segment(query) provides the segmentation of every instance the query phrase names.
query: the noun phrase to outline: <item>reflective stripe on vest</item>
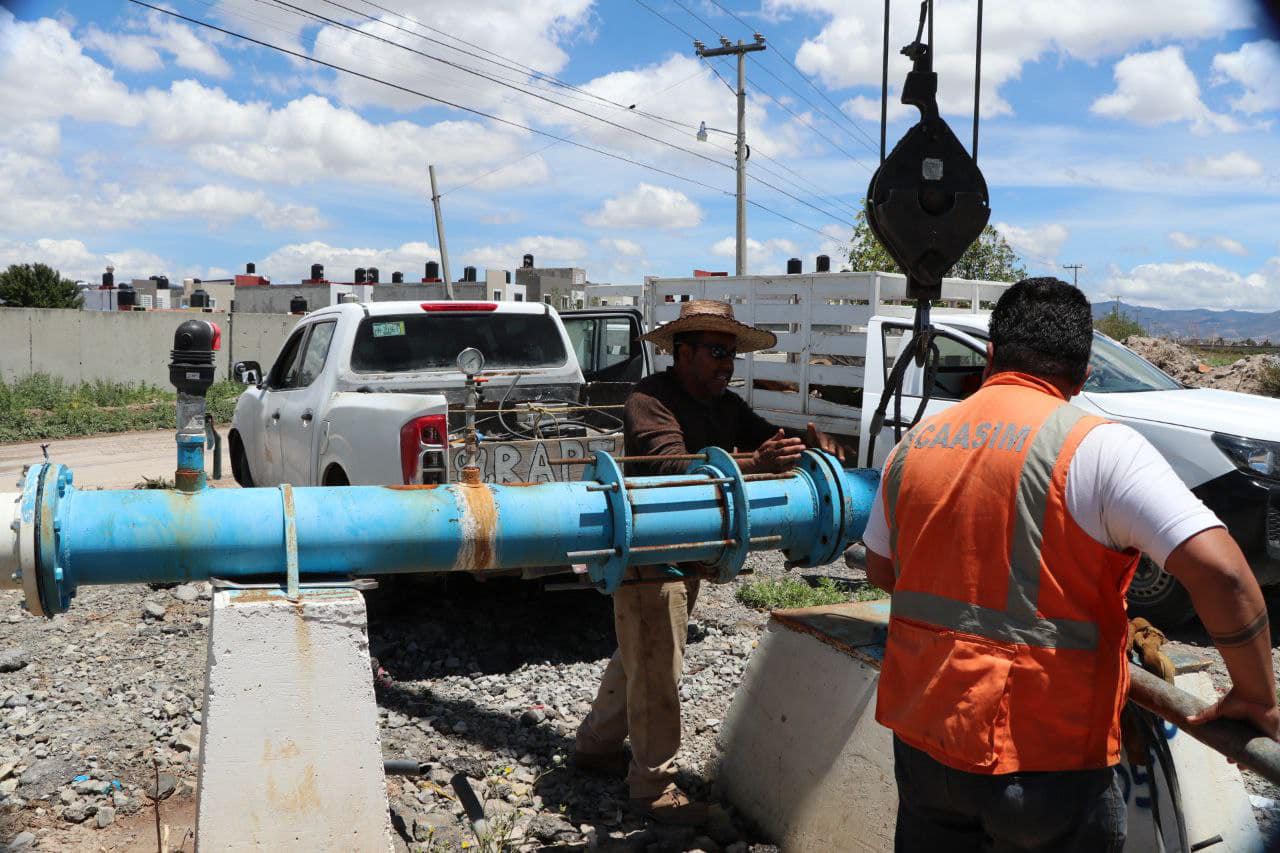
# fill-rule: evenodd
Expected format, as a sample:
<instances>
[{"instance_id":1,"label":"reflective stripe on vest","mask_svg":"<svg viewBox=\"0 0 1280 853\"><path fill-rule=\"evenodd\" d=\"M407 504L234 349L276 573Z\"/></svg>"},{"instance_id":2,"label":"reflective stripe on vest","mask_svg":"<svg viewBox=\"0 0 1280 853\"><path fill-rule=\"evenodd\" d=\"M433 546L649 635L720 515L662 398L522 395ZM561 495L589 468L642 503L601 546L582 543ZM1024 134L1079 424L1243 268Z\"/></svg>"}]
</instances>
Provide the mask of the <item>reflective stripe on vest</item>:
<instances>
[{"instance_id":1,"label":"reflective stripe on vest","mask_svg":"<svg viewBox=\"0 0 1280 853\"><path fill-rule=\"evenodd\" d=\"M1091 650L1098 646L1098 627L1092 622L1080 620L1051 620L1037 616L1043 528L1054 469L1071 430L1087 413L1065 403L1052 412L1036 434L1020 469L1010 546L1010 569L1006 608L1002 611L929 593L901 590L891 598L891 615L994 640L1044 648ZM910 441L904 439L885 475L885 498L890 531L891 555L898 572L896 504Z\"/></svg>"}]
</instances>

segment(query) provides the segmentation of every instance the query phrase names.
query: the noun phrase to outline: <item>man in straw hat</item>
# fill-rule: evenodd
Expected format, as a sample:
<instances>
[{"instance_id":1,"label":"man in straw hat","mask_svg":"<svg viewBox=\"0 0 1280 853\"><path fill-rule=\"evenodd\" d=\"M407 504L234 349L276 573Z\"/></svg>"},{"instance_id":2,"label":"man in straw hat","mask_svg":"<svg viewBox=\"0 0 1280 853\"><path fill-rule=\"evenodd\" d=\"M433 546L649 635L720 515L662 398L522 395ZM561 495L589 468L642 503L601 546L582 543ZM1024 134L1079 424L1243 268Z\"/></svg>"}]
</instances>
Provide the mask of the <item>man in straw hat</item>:
<instances>
[{"instance_id":1,"label":"man in straw hat","mask_svg":"<svg viewBox=\"0 0 1280 853\"><path fill-rule=\"evenodd\" d=\"M638 566L628 570L627 580L650 582L624 585L614 595L615 629L619 646L608 665L590 713L578 729L574 764L587 771L626 775L633 808L661 822L695 825L707 820L707 804L692 801L674 784L674 761L681 737L679 687L688 622L699 589L698 564ZM808 444L843 456L837 444L810 424L806 439L789 436L754 413L743 399L727 391L737 354L770 348L776 344L775 334L735 321L730 303L702 300L682 303L680 317L643 337L673 355L674 367L640 381L626 401L624 421L625 448L627 456L680 456L711 446L753 453L739 463L744 472L782 472L792 467ZM681 474L689 462L674 459L650 464L628 463L629 475ZM628 760L622 741L630 734L631 756Z\"/></svg>"}]
</instances>

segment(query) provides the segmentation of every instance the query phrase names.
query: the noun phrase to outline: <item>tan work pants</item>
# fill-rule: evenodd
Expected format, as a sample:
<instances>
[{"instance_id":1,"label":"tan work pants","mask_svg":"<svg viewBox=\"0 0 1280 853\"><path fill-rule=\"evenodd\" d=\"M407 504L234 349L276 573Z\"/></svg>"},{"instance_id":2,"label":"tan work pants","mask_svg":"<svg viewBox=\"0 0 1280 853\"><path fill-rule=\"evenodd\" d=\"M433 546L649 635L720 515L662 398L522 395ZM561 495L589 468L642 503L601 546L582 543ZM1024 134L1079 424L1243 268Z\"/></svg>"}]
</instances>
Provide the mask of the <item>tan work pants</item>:
<instances>
[{"instance_id":1,"label":"tan work pants","mask_svg":"<svg viewBox=\"0 0 1280 853\"><path fill-rule=\"evenodd\" d=\"M674 760L680 744L681 728L679 690L689 618L695 603L700 583L697 579L622 586L614 594L614 617L618 647L607 666L593 707L578 729L575 748L582 753L604 753L622 750L624 738L630 735L632 754L627 780L632 798L657 798L674 782ZM661 567L646 566L628 570L628 579L646 579L662 577Z\"/></svg>"}]
</instances>

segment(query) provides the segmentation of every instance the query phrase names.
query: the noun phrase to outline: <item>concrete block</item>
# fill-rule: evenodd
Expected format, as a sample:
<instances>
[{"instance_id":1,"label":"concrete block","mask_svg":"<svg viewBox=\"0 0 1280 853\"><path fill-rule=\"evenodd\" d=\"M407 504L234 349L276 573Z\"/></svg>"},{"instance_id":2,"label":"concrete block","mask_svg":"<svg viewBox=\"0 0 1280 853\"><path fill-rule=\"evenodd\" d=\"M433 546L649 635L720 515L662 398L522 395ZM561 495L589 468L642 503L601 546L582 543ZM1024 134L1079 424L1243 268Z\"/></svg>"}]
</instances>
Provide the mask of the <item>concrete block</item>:
<instances>
[{"instance_id":1,"label":"concrete block","mask_svg":"<svg viewBox=\"0 0 1280 853\"><path fill-rule=\"evenodd\" d=\"M371 679L364 602L360 593L348 590L305 590L299 602L290 602L279 590L217 591L212 601L198 796L197 841L200 851L295 850L388 851L389 845L387 808L376 708Z\"/></svg>"},{"instance_id":2,"label":"concrete block","mask_svg":"<svg viewBox=\"0 0 1280 853\"><path fill-rule=\"evenodd\" d=\"M718 778L727 798L785 851L892 851L897 802L890 731L875 723L874 712L888 602L870 602L774 613L746 670L724 724ZM1211 849L1241 853L1260 853L1265 849L1238 769L1215 752L1167 723L1163 728L1176 771L1189 843L1193 845L1219 835L1223 840ZM1165 847L1177 844L1174 804L1163 771L1137 767L1122 763L1118 770L1128 807L1128 851L1162 850L1156 839L1152 801L1157 796ZM1207 700L1217 698L1208 674L1195 672L1177 676L1177 686Z\"/></svg>"}]
</instances>

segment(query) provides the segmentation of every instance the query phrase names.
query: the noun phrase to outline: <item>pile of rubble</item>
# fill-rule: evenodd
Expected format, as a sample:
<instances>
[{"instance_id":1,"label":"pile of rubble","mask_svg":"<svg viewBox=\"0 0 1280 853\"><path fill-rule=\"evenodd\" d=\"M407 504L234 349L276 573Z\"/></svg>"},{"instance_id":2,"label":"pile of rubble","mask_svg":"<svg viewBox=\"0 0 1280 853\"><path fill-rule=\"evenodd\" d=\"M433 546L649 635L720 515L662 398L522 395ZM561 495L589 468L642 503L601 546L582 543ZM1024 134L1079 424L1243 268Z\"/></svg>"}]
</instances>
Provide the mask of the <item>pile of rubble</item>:
<instances>
[{"instance_id":1,"label":"pile of rubble","mask_svg":"<svg viewBox=\"0 0 1280 853\"><path fill-rule=\"evenodd\" d=\"M1190 387L1214 388L1256 394L1275 394L1267 389L1266 376L1269 369L1280 366L1280 357L1263 354L1243 357L1228 365L1214 367L1208 364L1194 351L1166 339L1138 336L1132 336L1124 340L1123 344L1177 380Z\"/></svg>"}]
</instances>

